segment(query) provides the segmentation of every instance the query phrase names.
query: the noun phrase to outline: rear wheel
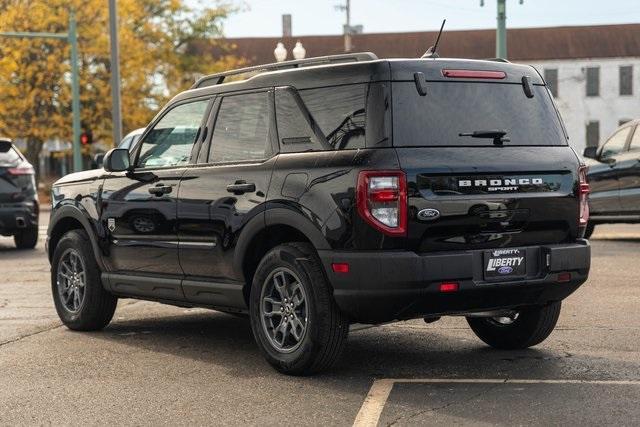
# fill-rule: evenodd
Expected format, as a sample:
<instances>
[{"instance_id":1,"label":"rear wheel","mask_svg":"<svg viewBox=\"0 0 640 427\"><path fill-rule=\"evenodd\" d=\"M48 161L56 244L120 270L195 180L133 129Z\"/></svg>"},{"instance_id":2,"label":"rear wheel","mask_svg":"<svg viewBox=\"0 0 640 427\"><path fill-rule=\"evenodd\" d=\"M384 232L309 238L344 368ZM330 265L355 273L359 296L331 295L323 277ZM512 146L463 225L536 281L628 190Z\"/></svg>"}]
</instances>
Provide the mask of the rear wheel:
<instances>
[{"instance_id":1,"label":"rear wheel","mask_svg":"<svg viewBox=\"0 0 640 427\"><path fill-rule=\"evenodd\" d=\"M53 298L56 310L62 322L70 329L84 331L98 330L104 328L112 319L117 303L117 298L103 288L100 277L100 271L94 257L93 250L86 232L79 230L73 230L66 233L60 240L55 249L52 261L51 277Z\"/></svg>"},{"instance_id":2,"label":"rear wheel","mask_svg":"<svg viewBox=\"0 0 640 427\"><path fill-rule=\"evenodd\" d=\"M256 341L261 351L269 363L281 372L292 375L309 375L328 368L337 360L345 344L349 327L348 320L339 310L333 298L332 293L322 270L321 264L312 246L305 243L289 243L278 246L267 253L260 263L254 276L250 297L250 314L252 330Z\"/></svg>"},{"instance_id":3,"label":"rear wheel","mask_svg":"<svg viewBox=\"0 0 640 427\"><path fill-rule=\"evenodd\" d=\"M15 244L18 249L33 249L37 245L38 237L39 230L37 225L33 226L19 230L14 236L14 240Z\"/></svg>"},{"instance_id":4,"label":"rear wheel","mask_svg":"<svg viewBox=\"0 0 640 427\"><path fill-rule=\"evenodd\" d=\"M491 317L487 318L467 317L468 323L475 334L488 345L500 349L521 349L537 345L546 339L554 329L560 314L561 302L557 301L544 306L527 307L508 317Z\"/></svg>"}]
</instances>

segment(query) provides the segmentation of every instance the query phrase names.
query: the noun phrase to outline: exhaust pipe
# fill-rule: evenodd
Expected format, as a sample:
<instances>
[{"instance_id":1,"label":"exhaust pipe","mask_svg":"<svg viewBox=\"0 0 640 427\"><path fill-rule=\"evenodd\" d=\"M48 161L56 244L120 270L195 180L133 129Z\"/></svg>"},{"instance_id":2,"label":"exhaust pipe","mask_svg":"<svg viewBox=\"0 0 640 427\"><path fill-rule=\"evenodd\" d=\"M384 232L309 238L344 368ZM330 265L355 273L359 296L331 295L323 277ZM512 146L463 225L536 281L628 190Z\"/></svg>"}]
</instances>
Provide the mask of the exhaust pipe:
<instances>
[{"instance_id":1,"label":"exhaust pipe","mask_svg":"<svg viewBox=\"0 0 640 427\"><path fill-rule=\"evenodd\" d=\"M26 228L27 225L25 220L24 217L16 217L16 224L18 228Z\"/></svg>"}]
</instances>

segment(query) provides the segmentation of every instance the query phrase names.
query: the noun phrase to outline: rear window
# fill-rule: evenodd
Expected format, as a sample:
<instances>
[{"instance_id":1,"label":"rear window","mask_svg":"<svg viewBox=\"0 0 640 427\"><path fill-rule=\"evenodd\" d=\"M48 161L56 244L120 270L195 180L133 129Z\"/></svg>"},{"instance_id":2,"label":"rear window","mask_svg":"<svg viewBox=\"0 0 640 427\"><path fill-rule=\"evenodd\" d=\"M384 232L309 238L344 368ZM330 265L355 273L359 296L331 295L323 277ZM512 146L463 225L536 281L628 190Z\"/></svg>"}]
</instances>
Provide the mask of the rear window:
<instances>
[{"instance_id":1,"label":"rear window","mask_svg":"<svg viewBox=\"0 0 640 427\"><path fill-rule=\"evenodd\" d=\"M4 151L0 150L0 163L7 164L13 164L21 160L21 157L13 147L12 147L7 150L9 151Z\"/></svg>"},{"instance_id":2,"label":"rear window","mask_svg":"<svg viewBox=\"0 0 640 427\"><path fill-rule=\"evenodd\" d=\"M460 136L460 133L471 133L475 131L502 130L507 132L506 137L511 140L504 145L567 145L557 114L545 87L533 85L534 98L527 98L520 84L488 83L427 82L427 96L419 95L413 82L393 82L393 128L394 146L493 146L493 139Z\"/></svg>"}]
</instances>

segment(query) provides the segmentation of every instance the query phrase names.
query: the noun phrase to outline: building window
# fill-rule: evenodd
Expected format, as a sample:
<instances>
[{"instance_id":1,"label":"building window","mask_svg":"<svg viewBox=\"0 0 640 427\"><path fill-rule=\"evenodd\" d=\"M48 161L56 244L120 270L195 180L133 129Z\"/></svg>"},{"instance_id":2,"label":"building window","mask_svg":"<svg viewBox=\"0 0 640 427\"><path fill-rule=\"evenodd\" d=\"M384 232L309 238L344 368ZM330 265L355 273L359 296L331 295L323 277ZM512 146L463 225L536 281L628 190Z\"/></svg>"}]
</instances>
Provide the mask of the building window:
<instances>
[{"instance_id":1,"label":"building window","mask_svg":"<svg viewBox=\"0 0 640 427\"><path fill-rule=\"evenodd\" d=\"M619 95L633 95L633 66L619 66Z\"/></svg>"},{"instance_id":2,"label":"building window","mask_svg":"<svg viewBox=\"0 0 640 427\"><path fill-rule=\"evenodd\" d=\"M632 120L630 119L620 119L618 123L618 126L621 126L626 123Z\"/></svg>"},{"instance_id":3,"label":"building window","mask_svg":"<svg viewBox=\"0 0 640 427\"><path fill-rule=\"evenodd\" d=\"M547 85L547 86L554 98L557 98L558 94L558 69L544 69L544 79Z\"/></svg>"},{"instance_id":4,"label":"building window","mask_svg":"<svg viewBox=\"0 0 640 427\"><path fill-rule=\"evenodd\" d=\"M600 67L586 67L586 96L591 97L599 96L600 76Z\"/></svg>"},{"instance_id":5,"label":"building window","mask_svg":"<svg viewBox=\"0 0 640 427\"><path fill-rule=\"evenodd\" d=\"M597 147L599 143L599 121L589 121L586 127L586 138L587 146L589 147L593 146Z\"/></svg>"}]
</instances>

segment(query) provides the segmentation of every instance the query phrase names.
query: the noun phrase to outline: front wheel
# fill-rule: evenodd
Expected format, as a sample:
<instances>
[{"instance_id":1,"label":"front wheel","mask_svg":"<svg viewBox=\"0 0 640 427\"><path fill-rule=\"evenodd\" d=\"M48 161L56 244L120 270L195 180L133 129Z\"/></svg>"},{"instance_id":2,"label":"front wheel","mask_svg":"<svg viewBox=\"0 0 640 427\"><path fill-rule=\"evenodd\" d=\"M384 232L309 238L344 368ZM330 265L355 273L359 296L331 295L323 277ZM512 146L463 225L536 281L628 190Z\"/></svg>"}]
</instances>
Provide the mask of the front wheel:
<instances>
[{"instance_id":1,"label":"front wheel","mask_svg":"<svg viewBox=\"0 0 640 427\"><path fill-rule=\"evenodd\" d=\"M100 275L100 270L95 260L92 247L86 232L82 230L73 230L66 233L60 240L55 249L52 260L51 277L53 298L56 310L62 322L71 330L89 331L103 329L111 320L117 304L117 298L105 290L102 285Z\"/></svg>"},{"instance_id":2,"label":"front wheel","mask_svg":"<svg viewBox=\"0 0 640 427\"><path fill-rule=\"evenodd\" d=\"M467 317L467 322L477 337L490 346L499 349L521 349L537 345L546 339L554 329L560 314L561 302L557 301L544 306L538 306L528 307L516 312L510 317Z\"/></svg>"},{"instance_id":3,"label":"front wheel","mask_svg":"<svg viewBox=\"0 0 640 427\"><path fill-rule=\"evenodd\" d=\"M347 337L349 326L348 320L338 308L323 272L321 263L312 246L305 243L288 243L276 247L267 253L260 263L254 276L250 297L250 317L253 334L261 351L269 363L282 373L293 375L309 375L329 368L338 358L344 346Z\"/></svg>"}]
</instances>

